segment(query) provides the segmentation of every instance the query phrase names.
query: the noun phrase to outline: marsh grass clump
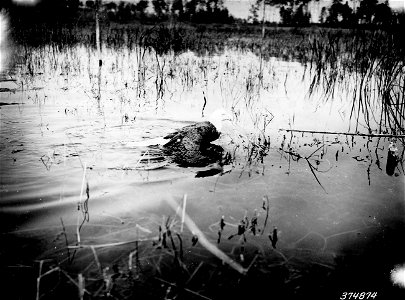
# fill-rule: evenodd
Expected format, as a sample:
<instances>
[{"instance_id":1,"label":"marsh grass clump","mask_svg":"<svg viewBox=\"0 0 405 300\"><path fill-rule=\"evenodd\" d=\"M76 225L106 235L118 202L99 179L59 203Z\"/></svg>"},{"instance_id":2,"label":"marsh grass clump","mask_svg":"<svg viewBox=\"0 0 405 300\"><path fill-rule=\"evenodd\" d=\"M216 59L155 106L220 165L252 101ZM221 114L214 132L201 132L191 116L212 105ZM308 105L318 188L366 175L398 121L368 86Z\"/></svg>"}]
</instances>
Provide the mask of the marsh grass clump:
<instances>
[{"instance_id":1,"label":"marsh grass clump","mask_svg":"<svg viewBox=\"0 0 405 300\"><path fill-rule=\"evenodd\" d=\"M240 242L232 243L225 241L216 246L207 239L215 239L200 232L185 211L185 201L183 201L183 212L177 216L184 216L184 221L188 228L195 233L181 232L182 222L173 217L162 218L162 223L159 227L158 236L152 240L140 238L139 231L146 229L136 224L134 229L137 233L137 240L107 244L89 244L84 238L80 245L72 246L60 244L62 248L47 252L48 258L41 258L34 267L37 271L35 291L37 299L66 299L78 297L78 299L108 299L113 298L161 299L168 296L178 299L216 299L219 294L233 294L232 288L237 287L240 281L252 281L259 269L265 268L265 261L276 259L273 254L267 254L249 242L259 238L256 231L262 221L256 209L251 219L246 214L239 225L237 235L241 236ZM233 229L226 229L227 223L223 216L218 223L219 231L229 235ZM64 247L73 249L77 252L73 260L67 259ZM63 225L65 236L73 233ZM233 260L234 255L240 263ZM237 247L241 251L234 251ZM249 238L245 236L249 232ZM195 241L197 235L199 240Z\"/></svg>"},{"instance_id":2,"label":"marsh grass clump","mask_svg":"<svg viewBox=\"0 0 405 300\"><path fill-rule=\"evenodd\" d=\"M376 30L372 31L364 30L342 30L338 31L320 32L320 38L311 41L310 73L312 78L310 93L320 87L324 92L326 101L333 98L337 90L342 89L348 92L352 100L352 105L350 115L356 122L356 132L360 123L364 123L369 132L404 134L405 112L404 84L405 50L398 31L394 30L388 31Z\"/></svg>"}]
</instances>

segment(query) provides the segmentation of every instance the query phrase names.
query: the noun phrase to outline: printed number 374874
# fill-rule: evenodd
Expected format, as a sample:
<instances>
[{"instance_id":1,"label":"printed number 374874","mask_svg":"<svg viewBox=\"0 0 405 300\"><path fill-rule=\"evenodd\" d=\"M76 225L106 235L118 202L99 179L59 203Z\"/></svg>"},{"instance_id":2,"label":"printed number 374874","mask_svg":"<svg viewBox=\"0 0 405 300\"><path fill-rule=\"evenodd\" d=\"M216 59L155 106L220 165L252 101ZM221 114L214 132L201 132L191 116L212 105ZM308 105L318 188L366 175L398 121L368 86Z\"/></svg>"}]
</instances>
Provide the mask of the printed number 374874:
<instances>
[{"instance_id":1,"label":"printed number 374874","mask_svg":"<svg viewBox=\"0 0 405 300\"><path fill-rule=\"evenodd\" d=\"M375 299L377 296L377 292L343 292L340 298L340 300L353 299L360 299L358 300L367 299Z\"/></svg>"}]
</instances>

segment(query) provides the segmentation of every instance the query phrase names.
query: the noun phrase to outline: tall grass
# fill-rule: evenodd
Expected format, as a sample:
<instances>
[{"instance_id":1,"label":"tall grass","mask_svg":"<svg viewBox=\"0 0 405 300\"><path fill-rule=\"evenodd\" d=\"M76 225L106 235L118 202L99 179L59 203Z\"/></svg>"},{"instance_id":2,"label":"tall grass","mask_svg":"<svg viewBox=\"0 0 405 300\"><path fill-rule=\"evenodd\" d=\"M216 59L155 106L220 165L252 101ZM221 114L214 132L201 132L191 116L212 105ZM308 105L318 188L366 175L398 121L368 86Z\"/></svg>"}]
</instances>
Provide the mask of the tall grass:
<instances>
[{"instance_id":1,"label":"tall grass","mask_svg":"<svg viewBox=\"0 0 405 300\"><path fill-rule=\"evenodd\" d=\"M312 76L311 92L321 87L325 95L325 100L332 99L337 91L346 90L352 99L351 117L356 120L356 132L360 121L364 121L368 130L380 133L404 134L405 114L405 48L401 42L401 37L399 31L385 31L350 30L346 31L337 31L321 32L319 38L311 40L311 47L310 72ZM380 110L380 114L375 113Z\"/></svg>"},{"instance_id":2,"label":"tall grass","mask_svg":"<svg viewBox=\"0 0 405 300\"><path fill-rule=\"evenodd\" d=\"M311 80L309 94L319 91L324 95L325 102L333 101L337 91L346 93L351 101L350 119L355 120L355 134L362 125L371 133L380 133L398 135L404 134L405 112L404 93L405 89L404 52L399 31L330 29L313 29L267 28L263 37L259 26L244 26L236 28L228 26L193 26L181 23L152 25L106 23L101 25L102 54L114 57L112 63L104 60L102 81L97 84L104 92L109 89L110 95L118 95L122 102L135 102L139 106L149 105L156 108L174 95L179 83L183 91L199 91L203 116L206 103L211 101L209 92L217 81L224 104L232 110L237 119L243 111L247 110L252 122L262 139L266 139L265 129L273 116L270 111L262 112L263 108L257 106L264 90L269 90L279 79L269 59L275 57L284 60L301 62L307 69ZM34 76L60 70L61 74L80 74L87 70L93 96L97 95L94 68L95 35L90 25L82 27L72 25L68 27L46 28L42 26L15 28L14 35L19 51L19 60L25 65L27 82ZM229 58L221 65L214 57L225 52L241 55L255 55L260 58L260 66L242 64ZM89 63L83 63L83 57L75 50L79 44L87 53ZM250 145L261 145L256 141ZM194 55L187 54L194 51Z\"/></svg>"}]
</instances>

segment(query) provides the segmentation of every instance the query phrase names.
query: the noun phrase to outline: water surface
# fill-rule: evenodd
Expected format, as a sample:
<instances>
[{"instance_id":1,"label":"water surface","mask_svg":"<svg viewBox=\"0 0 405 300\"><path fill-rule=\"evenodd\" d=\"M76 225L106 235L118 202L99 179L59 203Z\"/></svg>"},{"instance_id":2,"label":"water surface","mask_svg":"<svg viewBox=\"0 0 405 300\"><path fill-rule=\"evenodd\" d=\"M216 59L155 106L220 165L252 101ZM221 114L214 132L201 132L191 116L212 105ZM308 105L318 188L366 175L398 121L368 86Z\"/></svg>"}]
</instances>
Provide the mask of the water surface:
<instances>
[{"instance_id":1,"label":"water surface","mask_svg":"<svg viewBox=\"0 0 405 300\"><path fill-rule=\"evenodd\" d=\"M260 294L272 282L272 296L298 298L304 296L339 298L344 291L376 292L384 298L404 292L390 282L389 273L396 266L404 263L402 236L404 232L404 174L400 163L392 176L385 174L389 142L396 142L399 154L404 153L401 142L388 137L375 138L331 134L291 133L281 129L347 132L355 123L350 117L350 96L343 91L334 101L325 102L321 92L308 95L310 76L302 64L274 59L264 62L263 83L258 82L259 59L254 54L229 51L217 56L197 56L190 52L179 55L169 54L157 57L152 53L139 62L135 51L103 49L103 61L100 99L98 99L98 64L94 51L79 46L56 53L46 48L31 52L34 73L29 73L26 65L16 66L10 92L1 92L1 106L0 196L1 200L1 248L3 281L13 287L23 281L32 280L27 289L14 291L15 299L35 296L39 260L45 260L43 273L58 265L76 279L79 272L87 278L88 289L97 296L97 282L118 273L122 281L116 282L121 292L131 290L121 275L128 270L130 254L137 248L142 271L138 271L139 293L145 297L162 299L167 288L144 278L158 278L169 281L177 274L171 265L175 250L157 249L159 229L171 218L173 232L181 232L181 219L169 203L177 202L181 211L185 194L187 199L186 213L210 241L250 273L236 287L231 284L239 281L237 272L224 266L199 243L192 247L193 232L185 225L182 234L185 267L189 278L195 276L195 280L188 282L188 287L212 299ZM153 149L147 146L149 141L167 134L178 128L203 119L217 108L226 108L234 117L230 132L217 142L234 155L235 160L224 168L224 175L201 178L194 177L201 168L182 168L171 163L159 168L146 170L140 167L147 157L153 158ZM58 295L76 295L76 288L64 285L67 279L48 277L39 293L47 300ZM258 219L257 232L231 238L241 220ZM94 246L99 257L97 264L91 248L78 249L71 263L74 249L65 247L77 245L77 225L83 221L79 234L82 245ZM270 139L270 147L260 152L258 137ZM267 235L278 229L278 242L274 249ZM219 222L223 216L226 223L218 245ZM58 283L53 290L53 279Z\"/></svg>"}]
</instances>

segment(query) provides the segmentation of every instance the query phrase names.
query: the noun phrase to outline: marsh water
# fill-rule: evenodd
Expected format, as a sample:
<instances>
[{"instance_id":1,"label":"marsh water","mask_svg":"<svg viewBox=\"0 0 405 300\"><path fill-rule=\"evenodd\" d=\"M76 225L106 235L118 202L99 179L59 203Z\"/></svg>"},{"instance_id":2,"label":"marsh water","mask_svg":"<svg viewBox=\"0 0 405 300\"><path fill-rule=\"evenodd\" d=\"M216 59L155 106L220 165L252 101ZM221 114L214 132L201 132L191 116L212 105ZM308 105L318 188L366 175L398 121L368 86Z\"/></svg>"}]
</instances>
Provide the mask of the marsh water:
<instances>
[{"instance_id":1,"label":"marsh water","mask_svg":"<svg viewBox=\"0 0 405 300\"><path fill-rule=\"evenodd\" d=\"M61 50L50 46L28 50L30 64L22 63L17 55L1 83L1 129L0 173L2 285L11 291L11 299L47 299L78 298L79 273L85 277L86 297L101 297L165 299L178 295L184 298L235 299L265 293L277 300L304 297L339 299L344 292L377 292L377 299L400 295L404 290L392 283L389 272L404 264L404 175L400 162L392 175L386 172L389 144L394 141L399 154L403 153L402 142L389 137L370 137L354 135L291 132L286 129L338 132L368 132L363 120L350 118L351 101L349 81L346 90L339 90L333 100L326 101L321 90L308 94L311 77L308 65L276 58L262 60L253 53L228 49L218 54L197 55L191 52L160 55L148 51L140 58L138 49L101 49L102 66L99 70L97 52L81 45ZM172 163L154 164L153 140L184 126L204 119L218 108L228 110L233 117L229 129L217 143L233 154L233 159L220 175L195 178L196 174L205 168L183 168ZM248 272L243 276L222 262L199 242L192 241L194 230L181 222L183 210L209 241ZM165 248L161 244L159 229L170 223L172 232L182 233ZM257 217L257 228L238 235L238 223ZM181 248L183 266L174 265L173 258ZM182 282L187 290L181 294L175 291L175 282ZM270 238L276 227L279 241L273 247ZM222 216L225 223L218 241L218 233ZM130 260L136 251L137 263L133 268ZM38 274L50 273L41 278L41 286L37 285ZM79 223L81 248L77 248ZM372 107L378 116L379 106ZM265 148L262 140L271 142Z\"/></svg>"}]
</instances>

